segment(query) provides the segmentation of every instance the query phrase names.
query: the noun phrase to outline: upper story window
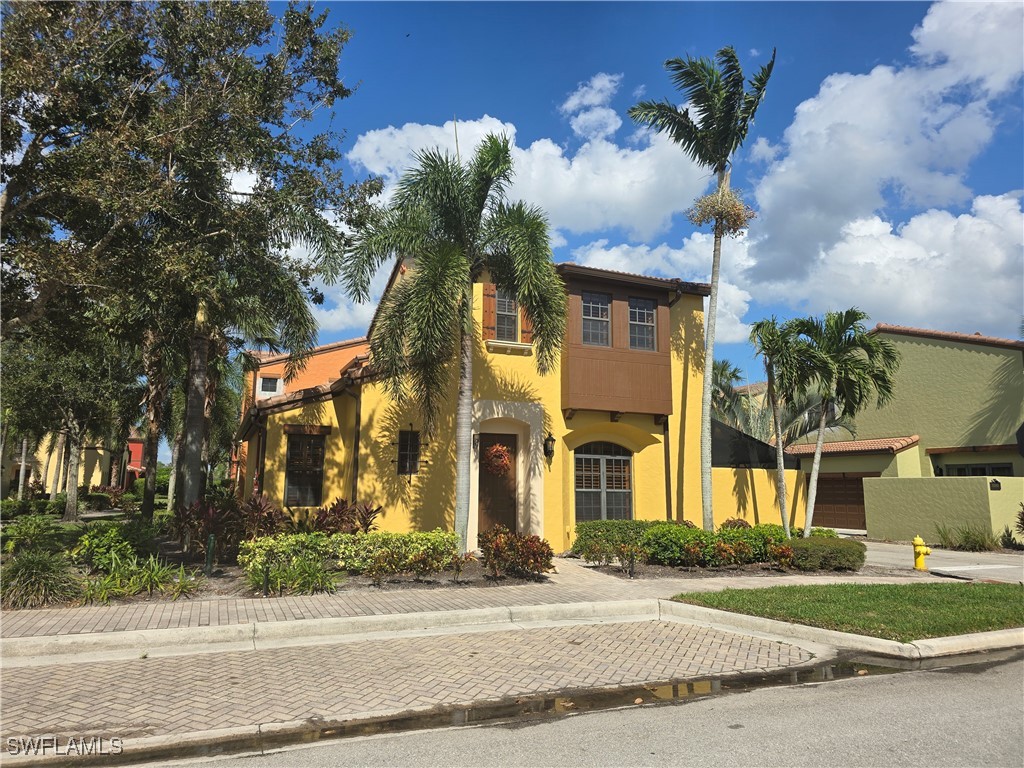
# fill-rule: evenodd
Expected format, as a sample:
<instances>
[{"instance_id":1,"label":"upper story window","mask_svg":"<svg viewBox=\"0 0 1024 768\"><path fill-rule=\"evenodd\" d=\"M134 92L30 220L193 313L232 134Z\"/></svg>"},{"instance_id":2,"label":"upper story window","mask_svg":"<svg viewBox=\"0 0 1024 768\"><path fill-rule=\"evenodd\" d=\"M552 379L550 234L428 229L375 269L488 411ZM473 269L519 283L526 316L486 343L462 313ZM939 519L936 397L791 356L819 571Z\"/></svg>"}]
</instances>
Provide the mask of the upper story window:
<instances>
[{"instance_id":1,"label":"upper story window","mask_svg":"<svg viewBox=\"0 0 1024 768\"><path fill-rule=\"evenodd\" d=\"M261 379L260 390L261 394L272 395L277 393L280 379L275 377L262 377Z\"/></svg>"},{"instance_id":2,"label":"upper story window","mask_svg":"<svg viewBox=\"0 0 1024 768\"><path fill-rule=\"evenodd\" d=\"M519 342L519 311L516 299L509 291L501 288L496 288L496 316L495 337L497 341Z\"/></svg>"},{"instance_id":3,"label":"upper story window","mask_svg":"<svg viewBox=\"0 0 1024 768\"><path fill-rule=\"evenodd\" d=\"M655 328L656 302L652 299L629 297L629 332L631 349L654 351L656 349Z\"/></svg>"},{"instance_id":4,"label":"upper story window","mask_svg":"<svg viewBox=\"0 0 1024 768\"><path fill-rule=\"evenodd\" d=\"M319 507L322 502L324 451L325 439L324 435L291 434L287 437L285 506L306 507Z\"/></svg>"},{"instance_id":5,"label":"upper story window","mask_svg":"<svg viewBox=\"0 0 1024 768\"><path fill-rule=\"evenodd\" d=\"M420 432L412 430L399 430L397 471L398 475L412 475L418 473L420 461Z\"/></svg>"},{"instance_id":6,"label":"upper story window","mask_svg":"<svg viewBox=\"0 0 1024 768\"><path fill-rule=\"evenodd\" d=\"M587 292L585 290L582 294L582 340L583 344L599 346L610 346L610 330L611 296L607 294Z\"/></svg>"},{"instance_id":7,"label":"upper story window","mask_svg":"<svg viewBox=\"0 0 1024 768\"><path fill-rule=\"evenodd\" d=\"M979 463L975 464L946 465L944 473L948 476L1013 476L1013 470L1012 464L984 464Z\"/></svg>"}]
</instances>

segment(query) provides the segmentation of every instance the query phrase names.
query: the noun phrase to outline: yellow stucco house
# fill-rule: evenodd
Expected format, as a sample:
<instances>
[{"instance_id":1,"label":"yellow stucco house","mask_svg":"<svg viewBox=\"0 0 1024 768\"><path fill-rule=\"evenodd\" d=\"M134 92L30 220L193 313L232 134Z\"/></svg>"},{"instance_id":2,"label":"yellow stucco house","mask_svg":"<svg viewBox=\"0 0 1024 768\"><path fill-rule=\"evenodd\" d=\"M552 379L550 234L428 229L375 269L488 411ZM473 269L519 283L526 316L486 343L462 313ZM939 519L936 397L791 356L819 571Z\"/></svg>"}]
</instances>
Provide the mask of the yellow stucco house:
<instances>
[{"instance_id":1,"label":"yellow stucco house","mask_svg":"<svg viewBox=\"0 0 1024 768\"><path fill-rule=\"evenodd\" d=\"M892 400L881 409L868 408L855 418L856 440L844 434L826 436L814 516L816 525L865 531L872 537L905 540L919 534L930 542L936 539L935 525L983 525L998 533L1013 521L1024 493L1024 341L879 324L872 332L892 342L901 356ZM814 447L812 436L804 443L786 449L801 460L802 468L809 473Z\"/></svg>"},{"instance_id":2,"label":"yellow stucco house","mask_svg":"<svg viewBox=\"0 0 1024 768\"><path fill-rule=\"evenodd\" d=\"M700 406L703 370L703 301L708 285L608 271L563 262L556 266L568 293L567 328L560 364L547 376L537 373L530 325L514 301L486 281L474 285L475 328L473 439L469 546L474 549L478 532L497 524L547 538L557 551L569 548L577 521L624 518L700 521ZM259 490L281 508L317 507L340 497L384 506L379 522L382 530L403 531L453 527L455 483L454 415L456 383L452 381L449 410L430 439L423 433L414 407L397 407L374 380L364 339L324 346L314 353L321 380L315 385L307 374L299 388L281 380L281 359L264 359L249 384L250 399L237 435L243 449L237 474L243 498ZM752 523L779 521L772 471L752 466L714 468L716 518L744 517ZM792 520L802 522L803 500L799 471L788 471ZM395 266L391 285L404 271Z\"/></svg>"}]
</instances>

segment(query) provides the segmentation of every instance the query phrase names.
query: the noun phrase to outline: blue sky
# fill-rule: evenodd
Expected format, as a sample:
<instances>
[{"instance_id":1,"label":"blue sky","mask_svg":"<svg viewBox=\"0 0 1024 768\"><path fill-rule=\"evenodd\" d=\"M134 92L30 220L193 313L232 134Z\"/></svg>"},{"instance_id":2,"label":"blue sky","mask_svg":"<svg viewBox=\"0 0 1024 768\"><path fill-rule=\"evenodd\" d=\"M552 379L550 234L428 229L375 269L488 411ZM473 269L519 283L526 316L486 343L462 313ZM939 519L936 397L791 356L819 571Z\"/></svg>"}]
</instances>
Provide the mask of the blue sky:
<instances>
[{"instance_id":1,"label":"blue sky","mask_svg":"<svg viewBox=\"0 0 1024 768\"><path fill-rule=\"evenodd\" d=\"M684 212L713 182L666 139L637 130L625 113L639 98L680 98L663 69L665 58L709 55L731 43L750 75L778 48L776 68L749 139L734 159L733 182L759 214L746 237L725 242L716 357L730 359L756 381L762 373L745 340L749 323L773 314L782 318L859 305L874 321L1017 338L1024 302L1022 75L1024 68L1024 7L1019 3L323 3L332 24L345 24L354 34L341 59L346 82L359 88L335 110L333 127L346 131L344 148L351 180L377 174L391 186L419 150L436 145L455 151L454 116L463 157L487 131L504 130L514 138L517 177L510 195L544 207L551 223L555 260L703 281L709 278L711 240L688 223ZM373 306L353 306L337 287L326 287L327 304L318 310L322 343L363 335Z\"/></svg>"}]
</instances>

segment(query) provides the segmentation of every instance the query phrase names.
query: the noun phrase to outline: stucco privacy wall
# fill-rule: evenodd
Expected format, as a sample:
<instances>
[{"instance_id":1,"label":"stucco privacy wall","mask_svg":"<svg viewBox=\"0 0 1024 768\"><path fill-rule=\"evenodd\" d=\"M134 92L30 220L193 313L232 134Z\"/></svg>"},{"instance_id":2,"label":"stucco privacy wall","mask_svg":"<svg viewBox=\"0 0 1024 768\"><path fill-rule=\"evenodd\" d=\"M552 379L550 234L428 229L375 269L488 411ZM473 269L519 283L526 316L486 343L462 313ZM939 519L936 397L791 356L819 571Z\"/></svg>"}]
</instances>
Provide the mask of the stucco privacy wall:
<instances>
[{"instance_id":1,"label":"stucco privacy wall","mask_svg":"<svg viewBox=\"0 0 1024 768\"><path fill-rule=\"evenodd\" d=\"M1002 488L998 491L990 491L991 477L944 477L940 478L864 478L864 484L867 533L873 538L906 541L919 534L928 543L938 542L936 526L943 525L953 528L965 526L982 526L998 533L1016 516L1017 505L1024 496L1024 478L997 478Z\"/></svg>"},{"instance_id":2,"label":"stucco privacy wall","mask_svg":"<svg viewBox=\"0 0 1024 768\"><path fill-rule=\"evenodd\" d=\"M740 518L753 525L765 523L781 524L775 470L764 469L712 468L714 521L717 528L725 519ZM785 470L785 479L787 490L787 506L791 526L803 526L806 512L806 475L801 470ZM700 519L691 521L699 525Z\"/></svg>"}]
</instances>

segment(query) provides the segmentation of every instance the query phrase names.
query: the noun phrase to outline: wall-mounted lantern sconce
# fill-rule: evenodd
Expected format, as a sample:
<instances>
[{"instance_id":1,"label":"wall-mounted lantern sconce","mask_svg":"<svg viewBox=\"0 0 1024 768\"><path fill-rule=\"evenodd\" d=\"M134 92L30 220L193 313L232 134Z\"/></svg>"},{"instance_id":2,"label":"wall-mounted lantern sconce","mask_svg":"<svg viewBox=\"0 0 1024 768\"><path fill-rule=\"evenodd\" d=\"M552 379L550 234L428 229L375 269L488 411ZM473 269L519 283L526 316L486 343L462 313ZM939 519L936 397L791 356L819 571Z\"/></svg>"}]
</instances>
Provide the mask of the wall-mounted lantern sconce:
<instances>
[{"instance_id":1,"label":"wall-mounted lantern sconce","mask_svg":"<svg viewBox=\"0 0 1024 768\"><path fill-rule=\"evenodd\" d=\"M544 456L549 459L553 458L555 453L555 446L556 440L550 432L545 439L543 445Z\"/></svg>"},{"instance_id":2,"label":"wall-mounted lantern sconce","mask_svg":"<svg viewBox=\"0 0 1024 768\"><path fill-rule=\"evenodd\" d=\"M1001 483L996 479L992 479L990 482L990 490L995 491L1001 490Z\"/></svg>"}]
</instances>

